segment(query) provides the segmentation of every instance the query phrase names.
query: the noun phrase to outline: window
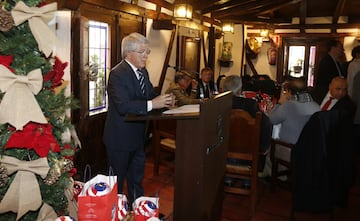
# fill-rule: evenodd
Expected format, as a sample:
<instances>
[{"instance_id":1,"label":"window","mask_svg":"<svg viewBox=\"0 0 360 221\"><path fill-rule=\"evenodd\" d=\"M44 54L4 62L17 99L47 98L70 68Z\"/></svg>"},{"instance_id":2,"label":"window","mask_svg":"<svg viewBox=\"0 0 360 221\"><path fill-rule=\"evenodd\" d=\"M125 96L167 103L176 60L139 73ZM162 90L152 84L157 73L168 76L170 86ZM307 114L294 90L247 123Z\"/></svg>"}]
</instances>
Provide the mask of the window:
<instances>
[{"instance_id":1,"label":"window","mask_svg":"<svg viewBox=\"0 0 360 221\"><path fill-rule=\"evenodd\" d=\"M297 77L301 77L304 75L303 70L304 66L305 48L304 46L290 46L289 49L289 54L288 71L290 76Z\"/></svg>"},{"instance_id":2,"label":"window","mask_svg":"<svg viewBox=\"0 0 360 221\"><path fill-rule=\"evenodd\" d=\"M109 29L108 24L94 21L89 21L89 29L88 33L89 45L89 54L88 58L89 70L89 114L92 115L103 112L107 111L107 101L106 88L107 76L110 70L110 61L109 57L110 53L109 42Z\"/></svg>"},{"instance_id":3,"label":"window","mask_svg":"<svg viewBox=\"0 0 360 221\"><path fill-rule=\"evenodd\" d=\"M304 77L306 81L308 86L312 87L314 85L315 67L317 50L318 46L314 40L315 39L284 39L285 44L284 51L284 75L295 77Z\"/></svg>"}]
</instances>

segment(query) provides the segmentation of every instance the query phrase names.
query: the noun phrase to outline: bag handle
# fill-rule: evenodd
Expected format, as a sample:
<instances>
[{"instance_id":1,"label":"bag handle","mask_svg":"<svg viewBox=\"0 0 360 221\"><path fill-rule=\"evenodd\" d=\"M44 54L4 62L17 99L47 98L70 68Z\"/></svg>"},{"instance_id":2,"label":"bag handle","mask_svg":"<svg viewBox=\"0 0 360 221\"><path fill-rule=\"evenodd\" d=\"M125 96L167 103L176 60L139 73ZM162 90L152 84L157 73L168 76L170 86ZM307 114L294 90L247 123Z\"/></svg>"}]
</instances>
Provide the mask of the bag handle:
<instances>
[{"instance_id":1,"label":"bag handle","mask_svg":"<svg viewBox=\"0 0 360 221\"><path fill-rule=\"evenodd\" d=\"M91 176L91 166L88 164L86 164L84 171L84 173L83 182L86 183L86 181L90 180Z\"/></svg>"},{"instance_id":2,"label":"bag handle","mask_svg":"<svg viewBox=\"0 0 360 221\"><path fill-rule=\"evenodd\" d=\"M109 185L110 185L114 184L118 181L116 180L114 179L116 178L112 179L114 176L114 172L112 167L110 166L109 165L108 173L109 181ZM111 183L111 181L113 182L115 183Z\"/></svg>"}]
</instances>

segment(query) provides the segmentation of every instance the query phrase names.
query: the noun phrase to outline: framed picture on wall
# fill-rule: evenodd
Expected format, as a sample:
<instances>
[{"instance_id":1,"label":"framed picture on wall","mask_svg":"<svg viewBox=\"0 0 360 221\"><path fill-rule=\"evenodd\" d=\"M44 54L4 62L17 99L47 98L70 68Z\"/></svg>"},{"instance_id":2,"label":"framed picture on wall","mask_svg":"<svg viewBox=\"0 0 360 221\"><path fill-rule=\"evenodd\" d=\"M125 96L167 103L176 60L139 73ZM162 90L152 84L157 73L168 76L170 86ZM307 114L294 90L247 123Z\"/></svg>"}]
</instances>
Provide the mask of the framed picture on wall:
<instances>
[{"instance_id":1,"label":"framed picture on wall","mask_svg":"<svg viewBox=\"0 0 360 221\"><path fill-rule=\"evenodd\" d=\"M200 38L181 36L180 41L181 39L180 59L180 69L184 69L191 72L195 72L199 73L200 61L200 50L201 46L200 42Z\"/></svg>"}]
</instances>

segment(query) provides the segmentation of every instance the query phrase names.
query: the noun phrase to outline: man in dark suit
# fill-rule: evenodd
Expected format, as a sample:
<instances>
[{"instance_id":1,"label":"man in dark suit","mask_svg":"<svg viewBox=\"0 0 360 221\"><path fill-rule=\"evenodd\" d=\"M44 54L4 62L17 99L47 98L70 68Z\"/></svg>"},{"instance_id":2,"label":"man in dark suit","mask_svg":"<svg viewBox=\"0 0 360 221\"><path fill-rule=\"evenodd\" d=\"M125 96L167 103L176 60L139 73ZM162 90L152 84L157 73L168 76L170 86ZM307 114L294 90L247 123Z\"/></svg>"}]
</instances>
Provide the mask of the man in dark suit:
<instances>
[{"instance_id":1,"label":"man in dark suit","mask_svg":"<svg viewBox=\"0 0 360 221\"><path fill-rule=\"evenodd\" d=\"M170 106L174 104L174 97L170 94L157 96L157 95L149 79L148 73L144 66L150 53L148 40L142 35L138 33L133 33L123 38L122 43L122 58L124 59L111 70L107 87L109 104L107 117L104 130L104 142L106 146L109 163L118 179L118 193L124 193L123 184L126 177L127 182L128 198L131 207L133 201L138 197L143 195L143 189L141 183L144 175L145 157L144 149L145 125L145 121L125 121L126 114L130 114L145 115L153 109L158 109Z\"/></svg>"},{"instance_id":2,"label":"man in dark suit","mask_svg":"<svg viewBox=\"0 0 360 221\"><path fill-rule=\"evenodd\" d=\"M314 89L312 93L313 99L318 103L320 103L326 94L330 83L333 78L337 76L345 76L345 73L343 73L340 62L344 55L344 50L343 46L340 41L336 40L330 40L328 43L328 54L321 60L318 68L318 72L316 77Z\"/></svg>"},{"instance_id":3,"label":"man in dark suit","mask_svg":"<svg viewBox=\"0 0 360 221\"><path fill-rule=\"evenodd\" d=\"M338 76L338 77L333 78L330 84L329 83L328 91L324 98L320 104L321 110L324 110L323 111L336 109L341 111L342 114L344 114L352 120L354 116L356 108L355 104L352 101L347 92L347 82L346 78Z\"/></svg>"},{"instance_id":4,"label":"man in dark suit","mask_svg":"<svg viewBox=\"0 0 360 221\"><path fill-rule=\"evenodd\" d=\"M202 69L200 73L200 77L198 81L199 82L198 86L198 90L197 95L198 93L198 98L210 98L217 94L218 94L218 89L216 84L214 84L213 77L213 72L211 68L207 67L206 67Z\"/></svg>"}]
</instances>

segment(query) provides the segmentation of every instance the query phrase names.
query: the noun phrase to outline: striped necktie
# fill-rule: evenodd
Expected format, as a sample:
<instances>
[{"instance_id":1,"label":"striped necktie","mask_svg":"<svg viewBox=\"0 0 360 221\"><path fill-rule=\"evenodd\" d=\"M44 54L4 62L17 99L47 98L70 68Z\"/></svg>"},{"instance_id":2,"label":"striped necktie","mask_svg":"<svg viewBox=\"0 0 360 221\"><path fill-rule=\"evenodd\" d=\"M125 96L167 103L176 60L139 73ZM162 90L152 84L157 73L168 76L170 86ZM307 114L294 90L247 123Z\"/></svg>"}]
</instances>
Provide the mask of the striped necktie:
<instances>
[{"instance_id":1,"label":"striped necktie","mask_svg":"<svg viewBox=\"0 0 360 221\"><path fill-rule=\"evenodd\" d=\"M138 78L139 81L140 89L143 94L145 94L145 89L144 76L142 72L138 69L137 68L137 72L139 76L139 80Z\"/></svg>"}]
</instances>

